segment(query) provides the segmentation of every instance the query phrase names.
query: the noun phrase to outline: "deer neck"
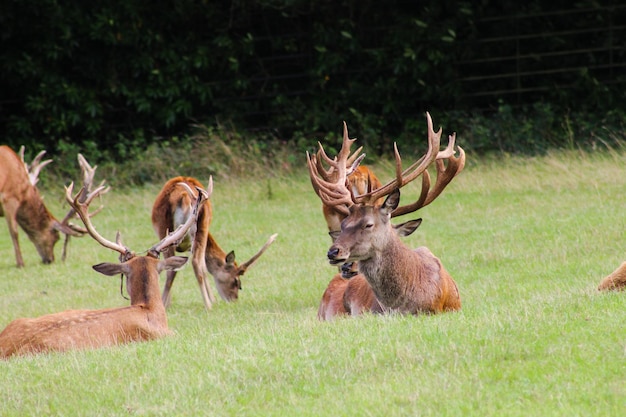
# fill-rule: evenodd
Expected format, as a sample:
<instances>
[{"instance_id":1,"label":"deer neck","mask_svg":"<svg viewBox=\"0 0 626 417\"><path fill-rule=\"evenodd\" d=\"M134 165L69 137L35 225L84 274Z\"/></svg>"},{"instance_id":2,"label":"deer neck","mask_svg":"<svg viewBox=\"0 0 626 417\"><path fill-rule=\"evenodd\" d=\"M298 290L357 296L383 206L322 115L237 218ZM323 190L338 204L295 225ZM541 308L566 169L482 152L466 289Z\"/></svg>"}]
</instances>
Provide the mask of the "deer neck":
<instances>
[{"instance_id":1,"label":"deer neck","mask_svg":"<svg viewBox=\"0 0 626 417\"><path fill-rule=\"evenodd\" d=\"M214 276L218 275L220 271L224 268L226 256L226 252L221 248L217 242L209 232L207 238L207 244L205 254L205 260L207 268L210 274Z\"/></svg>"},{"instance_id":2,"label":"deer neck","mask_svg":"<svg viewBox=\"0 0 626 417\"><path fill-rule=\"evenodd\" d=\"M31 237L37 234L37 233L50 227L50 225L54 218L44 204L42 199L35 187L31 186L27 193L27 197L21 202L16 214L16 219L18 223L28 236Z\"/></svg>"},{"instance_id":3,"label":"deer neck","mask_svg":"<svg viewBox=\"0 0 626 417\"><path fill-rule=\"evenodd\" d=\"M383 306L390 308L398 308L404 304L403 296L409 286L411 266L417 261L411 253L412 251L405 246L397 236L393 235L386 245L379 250L375 251L371 258L358 261L359 272L363 274L372 288L376 296Z\"/></svg>"}]
</instances>

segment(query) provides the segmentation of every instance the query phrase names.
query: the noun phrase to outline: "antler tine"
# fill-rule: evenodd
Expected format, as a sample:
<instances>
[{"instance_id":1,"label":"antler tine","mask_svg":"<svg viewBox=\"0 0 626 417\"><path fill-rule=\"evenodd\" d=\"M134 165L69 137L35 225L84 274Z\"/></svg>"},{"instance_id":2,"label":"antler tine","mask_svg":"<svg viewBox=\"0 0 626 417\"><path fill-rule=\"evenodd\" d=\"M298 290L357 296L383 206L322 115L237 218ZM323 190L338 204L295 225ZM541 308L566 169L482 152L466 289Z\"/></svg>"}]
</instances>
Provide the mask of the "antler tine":
<instances>
[{"instance_id":1,"label":"antler tine","mask_svg":"<svg viewBox=\"0 0 626 417\"><path fill-rule=\"evenodd\" d=\"M79 202L80 190L74 198L72 195L74 185L72 181L69 186L65 187L66 191L66 200L75 211L81 219L91 237L103 246L118 252L123 256L125 256L131 252L128 248L121 244L121 239L118 238L117 243L114 243L102 237L95 229L91 222L91 218L88 212L88 206L101 190L100 188L99 188L88 194L86 200L83 202Z\"/></svg>"},{"instance_id":2,"label":"antler tine","mask_svg":"<svg viewBox=\"0 0 626 417\"><path fill-rule=\"evenodd\" d=\"M312 185L316 193L320 198L324 204L332 207L344 214L348 215L350 206L354 204L354 199L350 190L347 185L347 177L355 171L365 156L365 154L360 154L362 147L350 154L350 147L357 139L350 139L348 133L347 125L344 120L343 127L343 137L342 146L337 156L333 159L329 158L320 143L318 152L314 155L307 153L307 161ZM329 169L325 170L323 162L329 165Z\"/></svg>"},{"instance_id":3,"label":"antler tine","mask_svg":"<svg viewBox=\"0 0 626 417\"><path fill-rule=\"evenodd\" d=\"M241 271L245 272L248 268L252 266L274 241L278 235L277 233L274 234L270 236L270 237L260 250L253 256L250 259L239 266L240 271Z\"/></svg>"},{"instance_id":4,"label":"antler tine","mask_svg":"<svg viewBox=\"0 0 626 417\"><path fill-rule=\"evenodd\" d=\"M50 164L54 160L50 159L41 162L41 160L46 153L43 149L33 160L31 164L26 163L24 156L25 148L23 145L20 147L19 154L20 158L23 163L29 178L30 183L34 186L38 183L38 176L40 172L46 165Z\"/></svg>"},{"instance_id":5,"label":"antler tine","mask_svg":"<svg viewBox=\"0 0 626 417\"><path fill-rule=\"evenodd\" d=\"M90 165L83 155L79 153L77 157L83 176L83 184L77 196L79 202L85 203L90 194L97 165L93 167ZM97 188L98 192L91 197L90 201L96 196L100 196L108 192L111 188L105 186L106 180L103 180ZM69 225L69 220L76 214L74 208L70 208L70 209L62 221L62 224ZM92 217L99 213L103 207L101 206L89 215ZM83 233L87 233L87 230L78 228L77 231ZM71 226L74 228L77 226Z\"/></svg>"},{"instance_id":6,"label":"antler tine","mask_svg":"<svg viewBox=\"0 0 626 417\"><path fill-rule=\"evenodd\" d=\"M408 205L398 207L392 212L391 217L396 217L413 212L429 204L436 199L457 174L458 175L463 169L465 164L465 151L460 147L458 147L459 152L459 156L455 158L454 153L448 157L448 152L449 144L446 149L438 154L436 161L436 165L437 175L434 187L431 191L430 186L430 174L425 170L422 180L422 187L420 196L416 202ZM450 142L454 143L455 134L449 136ZM448 159L447 167L444 163L444 159ZM441 154L445 155L440 158Z\"/></svg>"},{"instance_id":7,"label":"antler tine","mask_svg":"<svg viewBox=\"0 0 626 417\"><path fill-rule=\"evenodd\" d=\"M196 202L194 206L192 214L185 223L181 225L173 232L168 235L162 240L151 248L148 253L156 257L170 246L178 244L184 237L189 229L197 222L197 218L201 205L209 198L213 188L212 175L209 180L209 186L206 191L196 186L199 195L196 197L189 186L185 184L188 193L194 198L196 198Z\"/></svg>"},{"instance_id":8,"label":"antler tine","mask_svg":"<svg viewBox=\"0 0 626 417\"><path fill-rule=\"evenodd\" d=\"M427 112L428 136L428 149L425 155L424 155L404 170L402 168L402 161L396 143L394 143L394 153L396 164L396 177L385 185L370 192L359 196L355 198L355 202L362 203L373 202L389 194L394 190L403 186L414 180L425 172L428 167L436 160L440 146L441 128L436 132L434 132L431 115Z\"/></svg>"},{"instance_id":9,"label":"antler tine","mask_svg":"<svg viewBox=\"0 0 626 417\"><path fill-rule=\"evenodd\" d=\"M335 183L327 181L319 177L323 176L316 170L317 165L315 155L310 155L307 151L307 162L309 170L311 182L315 192L319 196L323 203L336 209L344 214L348 215L349 211L348 207L353 204L351 193L345 185L345 177L342 182L338 181Z\"/></svg>"}]
</instances>

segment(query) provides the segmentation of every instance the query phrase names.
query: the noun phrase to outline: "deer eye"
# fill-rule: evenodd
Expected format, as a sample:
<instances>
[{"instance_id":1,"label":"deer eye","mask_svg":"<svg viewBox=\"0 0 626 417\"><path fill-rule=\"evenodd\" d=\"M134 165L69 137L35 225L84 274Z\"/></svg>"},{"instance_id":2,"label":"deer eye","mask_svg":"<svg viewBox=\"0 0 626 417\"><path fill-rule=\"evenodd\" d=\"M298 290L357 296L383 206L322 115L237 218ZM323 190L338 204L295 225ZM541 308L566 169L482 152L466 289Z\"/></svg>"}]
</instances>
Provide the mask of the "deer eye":
<instances>
[{"instance_id":1,"label":"deer eye","mask_svg":"<svg viewBox=\"0 0 626 417\"><path fill-rule=\"evenodd\" d=\"M369 229L373 228L374 224L372 223L366 223L364 227L364 229Z\"/></svg>"}]
</instances>

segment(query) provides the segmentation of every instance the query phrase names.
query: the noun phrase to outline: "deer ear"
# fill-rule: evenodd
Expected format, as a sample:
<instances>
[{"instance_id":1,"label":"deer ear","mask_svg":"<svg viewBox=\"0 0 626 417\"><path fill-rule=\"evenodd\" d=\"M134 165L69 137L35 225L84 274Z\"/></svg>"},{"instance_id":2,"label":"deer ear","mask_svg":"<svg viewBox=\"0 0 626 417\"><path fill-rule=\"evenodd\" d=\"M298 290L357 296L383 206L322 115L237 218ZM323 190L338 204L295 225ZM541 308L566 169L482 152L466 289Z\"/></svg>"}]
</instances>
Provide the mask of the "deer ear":
<instances>
[{"instance_id":1,"label":"deer ear","mask_svg":"<svg viewBox=\"0 0 626 417\"><path fill-rule=\"evenodd\" d=\"M160 272L164 270L178 271L187 263L188 259L187 257L175 256L171 256L159 262L157 269Z\"/></svg>"},{"instance_id":2,"label":"deer ear","mask_svg":"<svg viewBox=\"0 0 626 417\"><path fill-rule=\"evenodd\" d=\"M381 208L381 212L385 215L390 215L398 207L400 200L400 191L397 187L395 190L391 192L385 200Z\"/></svg>"},{"instance_id":3,"label":"deer ear","mask_svg":"<svg viewBox=\"0 0 626 417\"><path fill-rule=\"evenodd\" d=\"M125 272L122 264L114 263L101 263L96 265L93 265L93 269L105 275L112 276L123 273Z\"/></svg>"},{"instance_id":4,"label":"deer ear","mask_svg":"<svg viewBox=\"0 0 626 417\"><path fill-rule=\"evenodd\" d=\"M422 221L420 217L419 219L407 221L407 222L396 225L393 226L399 236L404 237L408 236L414 232L420 225Z\"/></svg>"},{"instance_id":5,"label":"deer ear","mask_svg":"<svg viewBox=\"0 0 626 417\"><path fill-rule=\"evenodd\" d=\"M235 255L234 251L230 251L226 256L225 260L226 262L226 264L233 264L235 261Z\"/></svg>"}]
</instances>

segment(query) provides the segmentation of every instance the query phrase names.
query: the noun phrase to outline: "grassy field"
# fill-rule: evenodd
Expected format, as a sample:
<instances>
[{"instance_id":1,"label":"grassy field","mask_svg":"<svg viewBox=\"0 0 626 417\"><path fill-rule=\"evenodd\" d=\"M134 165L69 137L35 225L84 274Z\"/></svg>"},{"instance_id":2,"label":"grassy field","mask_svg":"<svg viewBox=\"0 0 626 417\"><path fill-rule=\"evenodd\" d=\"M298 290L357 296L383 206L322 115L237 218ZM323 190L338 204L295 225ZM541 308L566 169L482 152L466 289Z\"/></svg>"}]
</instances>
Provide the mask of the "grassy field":
<instances>
[{"instance_id":1,"label":"grassy field","mask_svg":"<svg viewBox=\"0 0 626 417\"><path fill-rule=\"evenodd\" d=\"M213 233L224 249L234 249L241 260L252 255L271 233L279 233L277 241L244 278L239 301L230 305L220 300L209 313L205 310L190 266L179 273L173 289L173 304L167 314L175 335L159 341L98 350L20 358L0 363L0 416L202 416L592 416L622 416L626 410L626 294L596 292L599 281L626 259L625 153L604 151L593 154L562 152L536 158L497 158L477 160L469 154L467 168L434 203L421 211L424 223L406 242L413 247L427 245L442 261L458 283L464 305L460 312L431 316L374 316L318 322L316 313L321 294L335 271L324 259L329 243L320 207L304 170L289 177L255 182L215 179ZM72 239L68 261L44 267L23 232L21 238L26 267L18 271L4 220L0 226L0 329L16 317L32 317L71 308L101 308L127 305L119 292L119 279L97 274L90 265L116 259L116 255L88 238ZM125 191L114 189L105 197L106 208L93 220L100 233L111 239L119 228L127 245L138 252L148 249L156 240L150 222L150 209L160 185ZM46 203L59 218L65 212L56 193L46 192ZM417 197L418 185L403 190L403 200ZM391 168L383 164L376 169L385 180Z\"/></svg>"}]
</instances>

